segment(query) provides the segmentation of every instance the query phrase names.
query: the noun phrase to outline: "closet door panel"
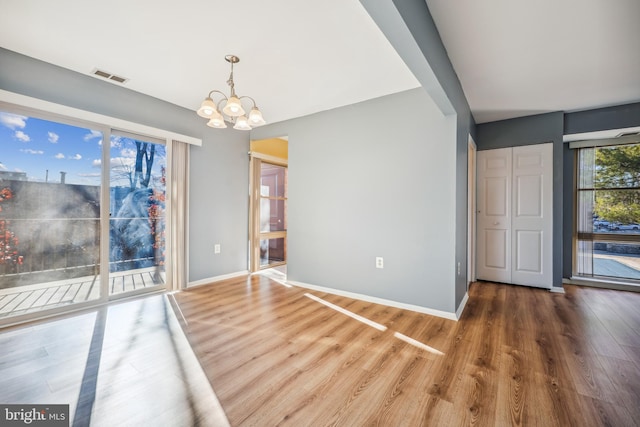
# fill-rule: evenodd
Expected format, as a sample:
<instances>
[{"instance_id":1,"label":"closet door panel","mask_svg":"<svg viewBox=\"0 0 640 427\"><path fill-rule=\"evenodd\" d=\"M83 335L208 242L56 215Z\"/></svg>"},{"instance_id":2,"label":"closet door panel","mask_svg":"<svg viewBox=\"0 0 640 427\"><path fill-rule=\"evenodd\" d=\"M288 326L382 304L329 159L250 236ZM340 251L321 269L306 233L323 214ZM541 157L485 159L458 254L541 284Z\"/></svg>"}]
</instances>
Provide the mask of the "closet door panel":
<instances>
[{"instance_id":1,"label":"closet door panel","mask_svg":"<svg viewBox=\"0 0 640 427\"><path fill-rule=\"evenodd\" d=\"M477 278L483 280L509 283L511 279L511 237L510 233L511 211L511 187L512 183L511 174L511 148L497 150L479 151L477 158L478 182L477 213Z\"/></svg>"},{"instance_id":2,"label":"closet door panel","mask_svg":"<svg viewBox=\"0 0 640 427\"><path fill-rule=\"evenodd\" d=\"M551 288L552 284L552 177L553 147L550 143L513 148L513 202L511 232L513 252L512 257L512 283L517 284L547 288Z\"/></svg>"}]
</instances>

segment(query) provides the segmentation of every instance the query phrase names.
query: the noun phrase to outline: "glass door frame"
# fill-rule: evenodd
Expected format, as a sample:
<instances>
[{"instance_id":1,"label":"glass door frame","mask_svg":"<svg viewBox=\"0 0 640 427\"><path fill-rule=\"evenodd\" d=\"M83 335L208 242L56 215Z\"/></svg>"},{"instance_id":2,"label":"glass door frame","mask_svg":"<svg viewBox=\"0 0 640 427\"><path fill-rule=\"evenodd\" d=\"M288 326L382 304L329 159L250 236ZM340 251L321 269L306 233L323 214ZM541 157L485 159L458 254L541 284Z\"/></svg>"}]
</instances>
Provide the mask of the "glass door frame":
<instances>
[{"instance_id":1,"label":"glass door frame","mask_svg":"<svg viewBox=\"0 0 640 427\"><path fill-rule=\"evenodd\" d=\"M287 230L267 232L261 232L260 227L260 206L261 196L260 192L261 184L261 169L262 163L266 163L287 168L288 170L288 160L256 152L249 152L250 160L249 195L250 193L249 214L249 272L253 273L260 270L282 265L287 264L287 256L286 252L287 242ZM260 241L265 239L280 238L284 238L285 244L285 252L284 261L272 263L265 265L260 265Z\"/></svg>"},{"instance_id":2,"label":"glass door frame","mask_svg":"<svg viewBox=\"0 0 640 427\"><path fill-rule=\"evenodd\" d=\"M139 289L129 290L125 292L113 293L109 292L109 284L111 279L110 262L111 248L110 229L112 216L110 210L111 202L110 198L111 174L112 170L110 170L102 176L103 182L102 184L105 189L101 194L106 200L101 199L101 205L105 208L106 212L101 212L107 220L103 221L107 236L106 249L101 246L101 250L105 250L107 259L106 270L106 280L101 274L101 287L104 283L105 288L101 288L101 292L106 292L107 298L110 301L168 289L168 280L163 284L155 285ZM167 165L166 166L166 182L171 183L171 169L169 166L172 145L169 140L140 134L110 127L109 132L109 146L111 142L111 136L115 135L132 139L138 139L141 141L164 145L166 152ZM171 242L169 237L171 234L171 222L169 218L171 210L171 197L170 193L171 185L166 185L165 192L165 222L166 236L165 241L166 253L170 253L171 247ZM103 150L103 164L111 165L111 153L109 148ZM166 278L170 277L171 271L171 262L164 264L165 270L164 274ZM103 228L101 232L105 232Z\"/></svg>"}]
</instances>

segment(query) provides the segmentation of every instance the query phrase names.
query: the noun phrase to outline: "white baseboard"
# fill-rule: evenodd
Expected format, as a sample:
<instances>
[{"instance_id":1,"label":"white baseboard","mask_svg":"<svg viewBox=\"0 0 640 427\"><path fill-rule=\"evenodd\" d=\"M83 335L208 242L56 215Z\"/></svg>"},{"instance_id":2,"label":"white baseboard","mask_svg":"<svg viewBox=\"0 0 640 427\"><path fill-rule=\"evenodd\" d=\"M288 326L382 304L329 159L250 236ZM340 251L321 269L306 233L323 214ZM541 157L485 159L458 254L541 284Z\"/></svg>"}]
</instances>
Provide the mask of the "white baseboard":
<instances>
[{"instance_id":1,"label":"white baseboard","mask_svg":"<svg viewBox=\"0 0 640 427\"><path fill-rule=\"evenodd\" d=\"M564 294L566 293L564 289L564 287L560 286L561 287L553 286L550 290L550 292L555 293Z\"/></svg>"},{"instance_id":2,"label":"white baseboard","mask_svg":"<svg viewBox=\"0 0 640 427\"><path fill-rule=\"evenodd\" d=\"M455 320L459 320L465 307L467 302L469 298L468 292L465 292L465 294L455 314L456 318Z\"/></svg>"},{"instance_id":3,"label":"white baseboard","mask_svg":"<svg viewBox=\"0 0 640 427\"><path fill-rule=\"evenodd\" d=\"M408 310L453 320L458 320L457 314L452 312L447 312L410 304L402 303L394 301L356 293L318 286L296 281L287 281L288 284L299 287L346 297L359 300L388 306ZM462 301L466 303L466 299Z\"/></svg>"},{"instance_id":4,"label":"white baseboard","mask_svg":"<svg viewBox=\"0 0 640 427\"><path fill-rule=\"evenodd\" d=\"M197 281L189 282L186 287L187 288L209 284L215 282L224 280L238 277L249 274L249 270L245 270L236 272L204 279L199 280Z\"/></svg>"}]
</instances>

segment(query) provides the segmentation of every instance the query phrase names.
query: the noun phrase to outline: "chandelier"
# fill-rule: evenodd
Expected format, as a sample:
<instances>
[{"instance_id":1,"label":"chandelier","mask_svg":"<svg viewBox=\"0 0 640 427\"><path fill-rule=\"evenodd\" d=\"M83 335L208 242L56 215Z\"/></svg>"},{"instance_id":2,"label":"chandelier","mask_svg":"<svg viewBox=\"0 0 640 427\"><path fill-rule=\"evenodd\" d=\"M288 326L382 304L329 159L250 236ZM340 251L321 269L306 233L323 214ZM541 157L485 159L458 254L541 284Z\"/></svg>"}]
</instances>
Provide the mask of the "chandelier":
<instances>
[{"instance_id":1,"label":"chandelier","mask_svg":"<svg viewBox=\"0 0 640 427\"><path fill-rule=\"evenodd\" d=\"M227 128L226 121L234 124L233 128L240 130L250 130L254 127L262 125L266 123L254 99L248 96L238 96L235 92L233 76L233 65L239 62L240 59L234 55L226 55L225 60L231 64L231 72L227 83L230 87L230 94L228 98L223 92L216 90L211 90L197 111L198 115L209 120L206 125L215 128ZM242 99L249 99L253 104L248 115L248 117L241 103ZM222 98L216 104L211 96L215 93L222 95Z\"/></svg>"}]
</instances>

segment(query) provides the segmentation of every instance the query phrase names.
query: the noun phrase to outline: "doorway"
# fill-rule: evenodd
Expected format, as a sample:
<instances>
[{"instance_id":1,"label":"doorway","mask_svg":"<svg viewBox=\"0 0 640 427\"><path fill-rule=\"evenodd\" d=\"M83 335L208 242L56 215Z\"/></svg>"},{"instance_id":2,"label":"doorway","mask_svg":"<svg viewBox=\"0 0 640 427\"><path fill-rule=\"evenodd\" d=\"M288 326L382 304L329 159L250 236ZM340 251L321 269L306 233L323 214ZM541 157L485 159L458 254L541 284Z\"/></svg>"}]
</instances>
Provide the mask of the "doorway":
<instances>
[{"instance_id":1,"label":"doorway","mask_svg":"<svg viewBox=\"0 0 640 427\"><path fill-rule=\"evenodd\" d=\"M287 141L280 137L267 140L251 141L250 180L250 243L249 270L252 272L285 265L287 261L287 218L288 180Z\"/></svg>"}]
</instances>

